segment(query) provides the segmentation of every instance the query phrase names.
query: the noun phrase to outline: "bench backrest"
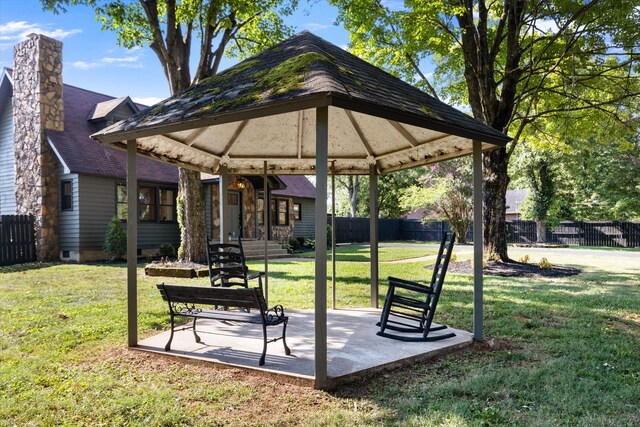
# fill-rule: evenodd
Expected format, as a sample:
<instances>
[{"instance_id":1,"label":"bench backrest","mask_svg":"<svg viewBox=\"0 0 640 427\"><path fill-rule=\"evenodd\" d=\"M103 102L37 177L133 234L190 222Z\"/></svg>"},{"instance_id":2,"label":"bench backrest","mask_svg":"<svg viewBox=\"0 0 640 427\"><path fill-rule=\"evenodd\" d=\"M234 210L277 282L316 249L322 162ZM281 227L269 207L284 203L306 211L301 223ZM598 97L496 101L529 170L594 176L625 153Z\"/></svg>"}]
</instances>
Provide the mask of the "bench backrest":
<instances>
[{"instance_id":1,"label":"bench backrest","mask_svg":"<svg viewBox=\"0 0 640 427\"><path fill-rule=\"evenodd\" d=\"M173 303L187 303L216 306L221 306L254 309L260 309L261 313L267 311L266 304L262 291L258 288L232 288L174 285L159 283L157 285L164 300Z\"/></svg>"}]
</instances>

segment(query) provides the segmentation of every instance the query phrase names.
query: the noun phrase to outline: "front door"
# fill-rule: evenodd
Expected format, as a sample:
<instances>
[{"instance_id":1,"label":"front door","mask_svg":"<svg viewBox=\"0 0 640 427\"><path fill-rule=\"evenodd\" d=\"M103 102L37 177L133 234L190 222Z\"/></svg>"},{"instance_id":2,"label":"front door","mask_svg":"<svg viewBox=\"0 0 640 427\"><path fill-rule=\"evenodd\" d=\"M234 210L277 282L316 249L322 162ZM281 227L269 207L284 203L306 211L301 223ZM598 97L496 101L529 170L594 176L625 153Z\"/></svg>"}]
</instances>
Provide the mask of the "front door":
<instances>
[{"instance_id":1,"label":"front door","mask_svg":"<svg viewBox=\"0 0 640 427\"><path fill-rule=\"evenodd\" d=\"M234 237L242 237L241 218L242 206L242 202L241 193L237 191L228 190L228 201L229 229L231 234L232 232Z\"/></svg>"}]
</instances>

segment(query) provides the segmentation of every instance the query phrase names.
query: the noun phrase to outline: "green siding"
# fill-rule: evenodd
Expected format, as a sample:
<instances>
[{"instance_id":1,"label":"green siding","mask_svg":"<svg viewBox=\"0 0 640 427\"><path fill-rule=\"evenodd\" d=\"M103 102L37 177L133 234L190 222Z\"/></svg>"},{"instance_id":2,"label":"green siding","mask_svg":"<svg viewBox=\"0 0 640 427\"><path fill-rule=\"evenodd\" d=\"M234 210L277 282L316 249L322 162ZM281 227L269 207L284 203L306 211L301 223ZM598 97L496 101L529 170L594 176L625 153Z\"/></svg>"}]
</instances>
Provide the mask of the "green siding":
<instances>
[{"instance_id":1,"label":"green siding","mask_svg":"<svg viewBox=\"0 0 640 427\"><path fill-rule=\"evenodd\" d=\"M59 187L63 181L71 181L72 185L72 210L61 210L61 192L59 188L58 212L59 234L59 245L61 251L80 251L80 244L79 197L78 187L79 177L77 174L66 174L62 171L62 167L59 167L58 178Z\"/></svg>"},{"instance_id":2,"label":"green siding","mask_svg":"<svg viewBox=\"0 0 640 427\"><path fill-rule=\"evenodd\" d=\"M301 220L296 220L294 224L294 237L313 237L315 233L315 204L313 199L298 198L294 198L294 203L301 203Z\"/></svg>"},{"instance_id":3,"label":"green siding","mask_svg":"<svg viewBox=\"0 0 640 427\"><path fill-rule=\"evenodd\" d=\"M81 175L79 181L80 231L80 250L102 250L107 224L116 213L116 185L119 181L114 179ZM140 222L138 226L138 248L143 249L156 248L167 241L177 247L179 243L179 229L177 223L162 223Z\"/></svg>"}]
</instances>

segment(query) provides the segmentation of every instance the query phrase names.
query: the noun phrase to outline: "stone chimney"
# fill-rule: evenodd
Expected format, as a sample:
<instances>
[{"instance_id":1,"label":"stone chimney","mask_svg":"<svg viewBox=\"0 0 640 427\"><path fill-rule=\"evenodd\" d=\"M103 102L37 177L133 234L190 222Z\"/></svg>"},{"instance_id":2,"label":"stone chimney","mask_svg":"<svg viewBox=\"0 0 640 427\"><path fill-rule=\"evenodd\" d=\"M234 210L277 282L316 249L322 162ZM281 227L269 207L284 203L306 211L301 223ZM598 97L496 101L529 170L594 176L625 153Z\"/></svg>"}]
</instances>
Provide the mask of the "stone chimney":
<instances>
[{"instance_id":1,"label":"stone chimney","mask_svg":"<svg viewBox=\"0 0 640 427\"><path fill-rule=\"evenodd\" d=\"M36 250L40 261L59 259L58 228L58 188L56 158L46 139L45 130L64 131L62 67L62 42L37 34L30 34L25 41L14 47L13 95L14 135L16 165L16 214L30 214L35 217L36 241Z\"/></svg>"}]
</instances>

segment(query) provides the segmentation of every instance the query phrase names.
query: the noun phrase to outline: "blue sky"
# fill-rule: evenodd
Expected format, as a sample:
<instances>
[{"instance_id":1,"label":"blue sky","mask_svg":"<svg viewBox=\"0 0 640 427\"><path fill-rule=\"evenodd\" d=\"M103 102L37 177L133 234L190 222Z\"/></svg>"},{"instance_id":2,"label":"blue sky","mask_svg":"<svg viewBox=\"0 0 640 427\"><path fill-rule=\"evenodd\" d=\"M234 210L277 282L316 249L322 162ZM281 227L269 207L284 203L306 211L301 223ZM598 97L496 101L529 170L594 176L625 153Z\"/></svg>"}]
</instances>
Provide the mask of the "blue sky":
<instances>
[{"instance_id":1,"label":"blue sky","mask_svg":"<svg viewBox=\"0 0 640 427\"><path fill-rule=\"evenodd\" d=\"M62 41L63 45L63 79L65 83L117 97L130 96L141 103L150 104L169 96L168 86L155 54L148 48L129 50L118 47L115 33L101 31L92 9L84 7L69 7L67 13L58 15L43 11L39 0L0 0L0 67L13 67L13 46L31 33L41 33ZM295 27L296 31L308 30L325 39L339 46L346 46L349 41L347 32L341 27L333 25L337 15L336 9L321 0L310 4L303 0L296 14L287 18L287 23ZM225 68L236 62L225 59L221 68Z\"/></svg>"}]
</instances>

